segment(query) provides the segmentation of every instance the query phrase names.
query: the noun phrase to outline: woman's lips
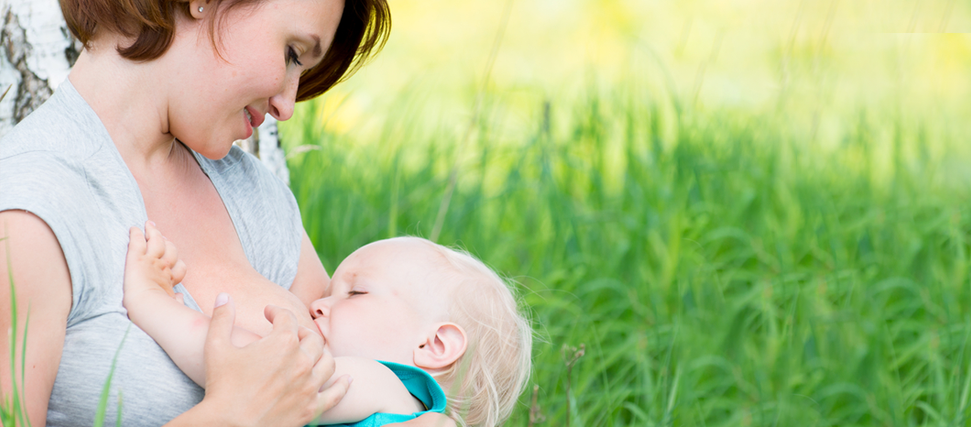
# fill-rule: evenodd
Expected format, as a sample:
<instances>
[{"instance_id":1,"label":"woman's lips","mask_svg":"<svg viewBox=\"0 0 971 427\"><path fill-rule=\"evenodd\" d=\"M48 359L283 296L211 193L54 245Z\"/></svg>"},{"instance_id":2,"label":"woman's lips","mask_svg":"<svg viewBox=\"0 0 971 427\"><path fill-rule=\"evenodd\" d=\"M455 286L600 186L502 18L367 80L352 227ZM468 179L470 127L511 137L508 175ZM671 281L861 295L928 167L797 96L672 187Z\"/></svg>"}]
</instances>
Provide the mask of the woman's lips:
<instances>
[{"instance_id":1,"label":"woman's lips","mask_svg":"<svg viewBox=\"0 0 971 427\"><path fill-rule=\"evenodd\" d=\"M240 139L247 139L253 135L252 115L248 109L244 109L244 117L245 129L244 136Z\"/></svg>"},{"instance_id":2,"label":"woman's lips","mask_svg":"<svg viewBox=\"0 0 971 427\"><path fill-rule=\"evenodd\" d=\"M250 107L246 107L245 110L247 112L249 121L252 127L256 128L260 126L264 122L265 118L265 114L258 111Z\"/></svg>"}]
</instances>

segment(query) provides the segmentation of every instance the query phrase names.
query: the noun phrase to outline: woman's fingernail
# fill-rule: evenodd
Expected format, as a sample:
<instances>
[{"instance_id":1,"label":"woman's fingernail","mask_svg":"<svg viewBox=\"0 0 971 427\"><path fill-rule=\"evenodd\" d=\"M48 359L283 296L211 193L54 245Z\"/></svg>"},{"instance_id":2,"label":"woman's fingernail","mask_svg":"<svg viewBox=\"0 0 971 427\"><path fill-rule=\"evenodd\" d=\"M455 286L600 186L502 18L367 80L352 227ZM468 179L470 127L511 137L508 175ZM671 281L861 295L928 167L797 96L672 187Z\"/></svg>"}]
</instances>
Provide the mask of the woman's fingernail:
<instances>
[{"instance_id":1,"label":"woman's fingernail","mask_svg":"<svg viewBox=\"0 0 971 427\"><path fill-rule=\"evenodd\" d=\"M216 298L214 307L219 307L226 304L227 303L229 299L229 295L226 293L219 293Z\"/></svg>"},{"instance_id":2,"label":"woman's fingernail","mask_svg":"<svg viewBox=\"0 0 971 427\"><path fill-rule=\"evenodd\" d=\"M149 220L148 222L151 226L156 227L156 223L154 223L154 221Z\"/></svg>"},{"instance_id":3,"label":"woman's fingernail","mask_svg":"<svg viewBox=\"0 0 971 427\"><path fill-rule=\"evenodd\" d=\"M348 385L350 385L353 381L353 377L352 377L348 375L347 378Z\"/></svg>"}]
</instances>

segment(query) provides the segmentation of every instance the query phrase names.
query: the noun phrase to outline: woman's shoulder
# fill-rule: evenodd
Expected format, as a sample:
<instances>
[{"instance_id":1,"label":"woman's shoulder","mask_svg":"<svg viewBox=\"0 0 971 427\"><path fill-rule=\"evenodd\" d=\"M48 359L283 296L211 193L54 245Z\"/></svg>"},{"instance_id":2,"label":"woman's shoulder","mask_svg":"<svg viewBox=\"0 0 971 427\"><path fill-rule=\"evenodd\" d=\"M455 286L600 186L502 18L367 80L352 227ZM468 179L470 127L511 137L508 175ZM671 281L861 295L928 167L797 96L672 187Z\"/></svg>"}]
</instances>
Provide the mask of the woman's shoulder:
<instances>
[{"instance_id":1,"label":"woman's shoulder","mask_svg":"<svg viewBox=\"0 0 971 427\"><path fill-rule=\"evenodd\" d=\"M12 159L24 153L43 153L38 156L33 156L31 160L50 161L82 159L101 148L107 143L111 143L110 137L97 115L69 83L65 81L51 97L19 123L0 139L0 161Z\"/></svg>"},{"instance_id":2,"label":"woman's shoulder","mask_svg":"<svg viewBox=\"0 0 971 427\"><path fill-rule=\"evenodd\" d=\"M0 194L0 209L18 208L26 209L30 206L10 205L15 200L29 201L34 204L56 199L66 203L76 195L81 194L79 190L85 187L85 173L82 165L83 159L90 157L90 150L79 150L78 146L69 144L66 130L43 117L43 111L38 110L19 124L0 140L0 188L5 189Z\"/></svg>"},{"instance_id":3,"label":"woman's shoulder","mask_svg":"<svg viewBox=\"0 0 971 427\"><path fill-rule=\"evenodd\" d=\"M0 207L11 208L12 199L19 198L28 201L32 204L47 203L69 206L71 200L84 197L84 190L93 178L86 167L93 164L102 169L108 167L117 156L107 131L94 112L69 83L63 83L50 98L0 139L0 188L5 188L0 197Z\"/></svg>"},{"instance_id":4,"label":"woman's shoulder","mask_svg":"<svg viewBox=\"0 0 971 427\"><path fill-rule=\"evenodd\" d=\"M0 210L16 209L32 212L43 220L55 231L62 246L69 246L72 236L81 236L81 230L90 230L93 237L103 232L98 226L123 214L144 216L135 182L125 167L107 132L96 115L69 83L62 83L55 94L8 133L0 141Z\"/></svg>"}]
</instances>

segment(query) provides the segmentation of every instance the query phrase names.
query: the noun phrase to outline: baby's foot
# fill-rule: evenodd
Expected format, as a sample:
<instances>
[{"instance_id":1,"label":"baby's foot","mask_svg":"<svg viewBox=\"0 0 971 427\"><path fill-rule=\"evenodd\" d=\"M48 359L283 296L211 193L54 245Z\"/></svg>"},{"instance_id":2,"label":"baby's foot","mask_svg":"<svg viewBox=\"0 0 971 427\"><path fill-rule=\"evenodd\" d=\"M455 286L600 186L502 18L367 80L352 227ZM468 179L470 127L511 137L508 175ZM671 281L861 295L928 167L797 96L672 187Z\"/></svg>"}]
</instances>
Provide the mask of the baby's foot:
<instances>
[{"instance_id":1,"label":"baby's foot","mask_svg":"<svg viewBox=\"0 0 971 427\"><path fill-rule=\"evenodd\" d=\"M173 243L165 239L158 230L150 221L145 224L145 235L136 227L130 228L130 241L127 254L124 278L124 306L131 308L130 304L135 299L148 297L153 294L170 297L174 296L173 287L182 281L186 272L185 263L178 258L177 251Z\"/></svg>"}]
</instances>

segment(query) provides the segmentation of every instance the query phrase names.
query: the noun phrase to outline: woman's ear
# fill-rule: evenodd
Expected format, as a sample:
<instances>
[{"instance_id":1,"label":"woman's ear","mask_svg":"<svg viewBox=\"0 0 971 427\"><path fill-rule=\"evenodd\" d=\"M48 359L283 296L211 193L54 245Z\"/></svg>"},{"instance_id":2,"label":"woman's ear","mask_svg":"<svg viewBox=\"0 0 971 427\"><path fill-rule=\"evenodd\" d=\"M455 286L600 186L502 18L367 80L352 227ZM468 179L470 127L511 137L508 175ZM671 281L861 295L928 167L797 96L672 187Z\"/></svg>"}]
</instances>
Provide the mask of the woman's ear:
<instances>
[{"instance_id":1,"label":"woman's ear","mask_svg":"<svg viewBox=\"0 0 971 427\"><path fill-rule=\"evenodd\" d=\"M417 367L427 370L436 370L448 368L463 355L467 347L467 339L465 331L459 326L453 323L448 322L437 324L425 340L414 351L414 360Z\"/></svg>"},{"instance_id":2,"label":"woman's ear","mask_svg":"<svg viewBox=\"0 0 971 427\"><path fill-rule=\"evenodd\" d=\"M201 19L210 13L209 8L209 2L205 0L189 0L189 11L191 16L195 19Z\"/></svg>"}]
</instances>

